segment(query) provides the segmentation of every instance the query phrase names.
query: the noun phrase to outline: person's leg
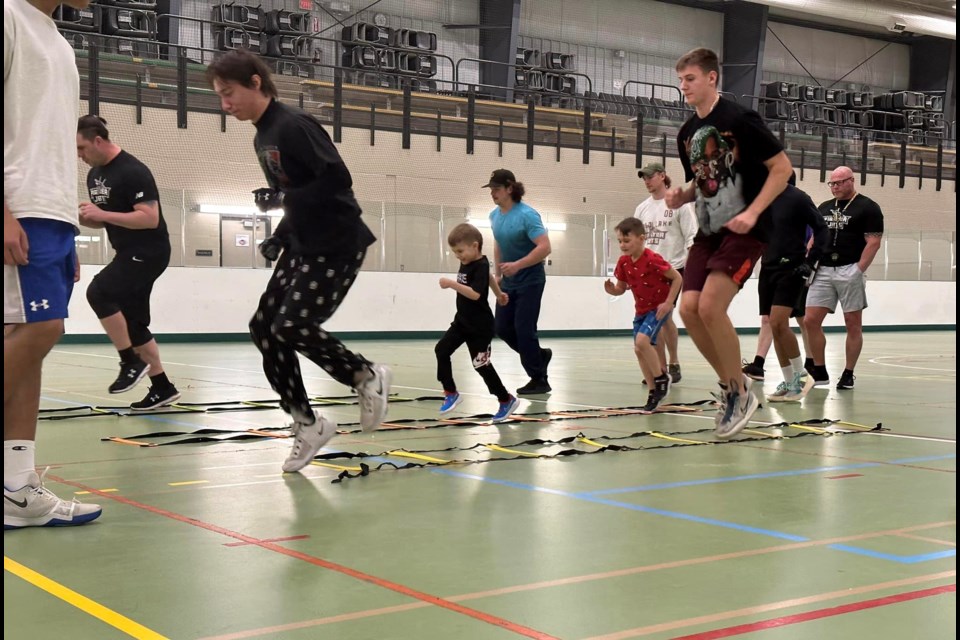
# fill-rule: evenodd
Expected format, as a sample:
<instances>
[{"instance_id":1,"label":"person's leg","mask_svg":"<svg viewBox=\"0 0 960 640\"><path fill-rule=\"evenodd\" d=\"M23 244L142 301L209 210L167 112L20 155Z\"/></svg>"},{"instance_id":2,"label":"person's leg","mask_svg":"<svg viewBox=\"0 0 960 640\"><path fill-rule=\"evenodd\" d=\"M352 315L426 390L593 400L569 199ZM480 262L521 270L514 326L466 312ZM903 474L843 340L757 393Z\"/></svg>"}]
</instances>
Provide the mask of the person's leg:
<instances>
[{"instance_id":1,"label":"person's leg","mask_svg":"<svg viewBox=\"0 0 960 640\"><path fill-rule=\"evenodd\" d=\"M844 313L844 321L847 335L845 345L845 368L837 385L837 389L851 389L854 385L854 370L862 351L863 344L862 321L862 312L867 306L865 286L865 276L856 264L844 266L840 271L837 282L839 301Z\"/></svg>"},{"instance_id":2,"label":"person's leg","mask_svg":"<svg viewBox=\"0 0 960 640\"><path fill-rule=\"evenodd\" d=\"M62 334L74 282L76 256L73 225L58 221L27 218L19 221L29 240L28 264L20 266L4 265L4 529L38 526L78 525L97 519L102 513L101 506L62 500L43 486L43 476L35 471L36 434L41 391L42 363Z\"/></svg>"},{"instance_id":3,"label":"person's leg","mask_svg":"<svg viewBox=\"0 0 960 640\"><path fill-rule=\"evenodd\" d=\"M456 325L451 325L434 347L437 361L437 379L441 384L445 394L451 395L458 393L452 370L451 356L465 342L465 337Z\"/></svg>"},{"instance_id":4,"label":"person's leg","mask_svg":"<svg viewBox=\"0 0 960 640\"><path fill-rule=\"evenodd\" d=\"M822 326L827 315L830 311L827 307L807 306L803 322L806 328L806 340L809 345L809 351L816 367L825 366L825 356L826 338Z\"/></svg>"},{"instance_id":5,"label":"person's leg","mask_svg":"<svg viewBox=\"0 0 960 640\"><path fill-rule=\"evenodd\" d=\"M532 381L546 381L546 373L543 363L543 352L540 346L537 330L543 292L545 284L539 284L526 287L516 292L517 306L514 321L517 343L517 348L521 358L521 364Z\"/></svg>"},{"instance_id":6,"label":"person's leg","mask_svg":"<svg viewBox=\"0 0 960 640\"><path fill-rule=\"evenodd\" d=\"M499 403L509 402L512 397L503 384L491 361L491 341L489 337L483 336L471 336L466 341L472 364L475 370L483 380L489 392L496 397Z\"/></svg>"},{"instance_id":7,"label":"person's leg","mask_svg":"<svg viewBox=\"0 0 960 640\"><path fill-rule=\"evenodd\" d=\"M863 348L862 315L862 310L850 312L844 312L844 320L847 333L845 347L845 369L841 376L841 381L838 382L838 388L852 388L853 384L853 373Z\"/></svg>"},{"instance_id":8,"label":"person's leg","mask_svg":"<svg viewBox=\"0 0 960 640\"><path fill-rule=\"evenodd\" d=\"M637 333L634 342L634 350L643 375L649 389L653 392L655 385L654 380L662 374L660 363L655 350L648 336L641 333Z\"/></svg>"},{"instance_id":9,"label":"person's leg","mask_svg":"<svg viewBox=\"0 0 960 640\"><path fill-rule=\"evenodd\" d=\"M711 271L701 293L698 309L698 314L706 334L706 341L711 345L716 361L715 369L719 379L727 384L730 391L745 391L741 369L741 360L739 340L732 322L727 314L728 307L741 287L727 275L718 271Z\"/></svg>"},{"instance_id":10,"label":"person's leg","mask_svg":"<svg viewBox=\"0 0 960 640\"><path fill-rule=\"evenodd\" d=\"M515 352L519 353L515 323L515 319L517 308L517 303L515 297L520 294L515 291L509 291L509 304L502 306L496 304L495 313L495 334Z\"/></svg>"}]
</instances>

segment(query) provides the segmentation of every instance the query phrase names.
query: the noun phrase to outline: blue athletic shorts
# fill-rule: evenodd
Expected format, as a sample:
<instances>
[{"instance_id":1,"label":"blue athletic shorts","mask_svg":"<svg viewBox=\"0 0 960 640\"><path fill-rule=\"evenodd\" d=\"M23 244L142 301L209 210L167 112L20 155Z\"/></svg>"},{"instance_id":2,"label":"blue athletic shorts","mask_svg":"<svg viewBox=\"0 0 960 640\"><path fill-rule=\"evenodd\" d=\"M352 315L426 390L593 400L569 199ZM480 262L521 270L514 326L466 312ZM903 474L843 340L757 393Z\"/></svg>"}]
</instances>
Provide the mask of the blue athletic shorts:
<instances>
[{"instance_id":1,"label":"blue athletic shorts","mask_svg":"<svg viewBox=\"0 0 960 640\"><path fill-rule=\"evenodd\" d=\"M657 345L657 337L662 326L670 316L669 314L658 320L656 317L656 308L642 315L636 316L633 323L633 333L635 341L637 335L641 333L649 337L651 344Z\"/></svg>"},{"instance_id":2,"label":"blue athletic shorts","mask_svg":"<svg viewBox=\"0 0 960 640\"><path fill-rule=\"evenodd\" d=\"M4 324L18 324L39 322L57 319L65 319L68 315L68 304L73 290L75 271L75 228L67 222L40 218L21 218L17 220L26 233L29 245L27 265L4 265Z\"/></svg>"}]
</instances>

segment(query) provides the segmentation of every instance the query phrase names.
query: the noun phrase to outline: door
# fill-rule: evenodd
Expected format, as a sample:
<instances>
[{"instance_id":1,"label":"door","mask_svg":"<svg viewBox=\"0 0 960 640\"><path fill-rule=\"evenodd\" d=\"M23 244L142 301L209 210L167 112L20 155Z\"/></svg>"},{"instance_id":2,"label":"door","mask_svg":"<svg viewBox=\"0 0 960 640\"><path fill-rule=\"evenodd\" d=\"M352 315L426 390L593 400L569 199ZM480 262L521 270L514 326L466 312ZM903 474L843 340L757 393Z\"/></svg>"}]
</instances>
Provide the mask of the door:
<instances>
[{"instance_id":1,"label":"door","mask_svg":"<svg viewBox=\"0 0 960 640\"><path fill-rule=\"evenodd\" d=\"M271 222L268 216L247 217L233 216L221 216L221 267L268 268L272 265L260 255L258 248L260 243L271 234Z\"/></svg>"}]
</instances>

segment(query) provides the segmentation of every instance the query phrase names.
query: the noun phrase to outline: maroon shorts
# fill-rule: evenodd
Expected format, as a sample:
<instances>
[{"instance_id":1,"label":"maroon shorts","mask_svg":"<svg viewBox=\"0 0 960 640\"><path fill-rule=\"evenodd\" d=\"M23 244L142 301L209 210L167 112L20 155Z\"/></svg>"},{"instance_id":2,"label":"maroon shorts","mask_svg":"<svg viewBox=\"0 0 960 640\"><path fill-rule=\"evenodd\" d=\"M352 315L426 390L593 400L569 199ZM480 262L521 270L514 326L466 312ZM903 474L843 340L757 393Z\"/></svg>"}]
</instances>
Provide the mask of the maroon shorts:
<instances>
[{"instance_id":1,"label":"maroon shorts","mask_svg":"<svg viewBox=\"0 0 960 640\"><path fill-rule=\"evenodd\" d=\"M726 274L740 287L746 282L763 252L764 244L754 236L731 233L705 235L698 233L688 253L683 276L683 291L702 291L709 272L716 271Z\"/></svg>"}]
</instances>

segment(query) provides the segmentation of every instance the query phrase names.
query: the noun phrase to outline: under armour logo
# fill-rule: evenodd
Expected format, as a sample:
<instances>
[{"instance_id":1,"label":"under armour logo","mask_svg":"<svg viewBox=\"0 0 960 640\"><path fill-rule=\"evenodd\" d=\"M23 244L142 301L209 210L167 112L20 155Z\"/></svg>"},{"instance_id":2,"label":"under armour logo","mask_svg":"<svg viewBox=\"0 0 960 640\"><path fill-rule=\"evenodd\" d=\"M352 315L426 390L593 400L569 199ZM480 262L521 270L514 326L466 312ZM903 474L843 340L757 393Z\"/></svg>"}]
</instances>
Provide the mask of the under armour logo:
<instances>
[{"instance_id":1,"label":"under armour logo","mask_svg":"<svg viewBox=\"0 0 960 640\"><path fill-rule=\"evenodd\" d=\"M50 309L49 301L46 299L42 299L39 303L35 301L30 302L31 311L35 312L41 309L46 310Z\"/></svg>"}]
</instances>

